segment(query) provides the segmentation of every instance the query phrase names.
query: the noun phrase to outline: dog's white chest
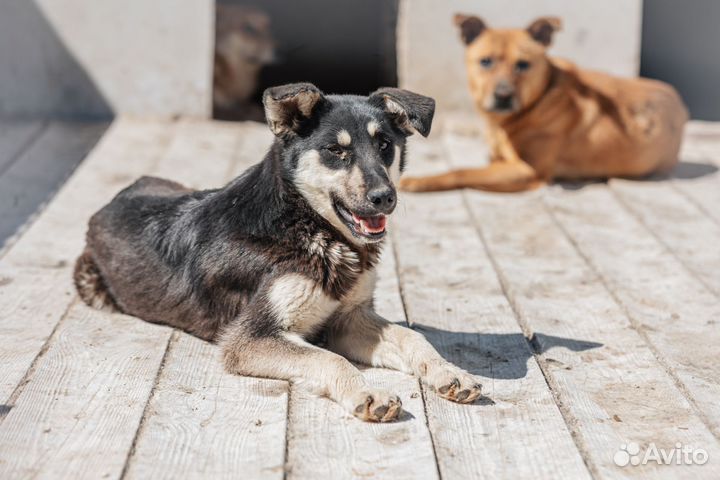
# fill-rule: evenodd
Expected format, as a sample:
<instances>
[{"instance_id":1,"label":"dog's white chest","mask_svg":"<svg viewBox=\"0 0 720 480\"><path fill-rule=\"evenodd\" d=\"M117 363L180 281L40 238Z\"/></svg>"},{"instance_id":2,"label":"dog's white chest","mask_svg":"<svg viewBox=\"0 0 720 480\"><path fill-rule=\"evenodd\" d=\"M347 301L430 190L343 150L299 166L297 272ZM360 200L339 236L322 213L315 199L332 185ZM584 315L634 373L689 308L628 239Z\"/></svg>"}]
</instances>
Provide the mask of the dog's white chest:
<instances>
[{"instance_id":1,"label":"dog's white chest","mask_svg":"<svg viewBox=\"0 0 720 480\"><path fill-rule=\"evenodd\" d=\"M362 273L353 287L339 301L334 299L323 291L322 286L310 279L300 274L286 274L274 280L268 292L268 301L273 313L281 323L285 330L305 336L318 330L336 310L350 311L370 301L373 295L376 279L376 272L372 270Z\"/></svg>"},{"instance_id":2,"label":"dog's white chest","mask_svg":"<svg viewBox=\"0 0 720 480\"><path fill-rule=\"evenodd\" d=\"M273 312L281 322L284 329L302 335L306 335L316 331L339 306L340 302L332 298L323 291L322 286L310 279L300 274L286 274L275 280L269 290L268 297Z\"/></svg>"}]
</instances>

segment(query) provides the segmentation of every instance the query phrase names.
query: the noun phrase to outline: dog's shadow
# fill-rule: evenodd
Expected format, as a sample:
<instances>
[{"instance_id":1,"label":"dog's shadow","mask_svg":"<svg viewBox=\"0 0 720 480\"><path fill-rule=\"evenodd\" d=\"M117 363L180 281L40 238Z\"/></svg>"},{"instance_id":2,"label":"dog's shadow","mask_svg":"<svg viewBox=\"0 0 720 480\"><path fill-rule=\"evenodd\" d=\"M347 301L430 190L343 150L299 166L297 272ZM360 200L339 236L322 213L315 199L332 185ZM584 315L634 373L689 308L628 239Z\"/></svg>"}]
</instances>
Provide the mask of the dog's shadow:
<instances>
[{"instance_id":1,"label":"dog's shadow","mask_svg":"<svg viewBox=\"0 0 720 480\"><path fill-rule=\"evenodd\" d=\"M680 161L671 173L662 177L659 177L655 180L660 181L672 178L684 180L689 179L694 179L710 175L715 173L719 170L717 166L709 163L702 163L687 161ZM653 180L652 176L650 180Z\"/></svg>"},{"instance_id":2,"label":"dog's shadow","mask_svg":"<svg viewBox=\"0 0 720 480\"><path fill-rule=\"evenodd\" d=\"M710 163L681 160L671 172L663 174L655 174L642 178L633 178L632 181L645 182L665 182L673 179L682 180L691 180L715 174L719 169L717 166ZM606 183L606 180L588 180L586 181L559 181L557 182L563 189L572 191L579 190L589 185L593 185L599 183Z\"/></svg>"},{"instance_id":3,"label":"dog's shadow","mask_svg":"<svg viewBox=\"0 0 720 480\"><path fill-rule=\"evenodd\" d=\"M471 373L482 377L496 379L522 379L528 374L528 363L535 353L544 353L553 348L562 347L575 352L579 352L603 346L603 343L536 333L529 340L522 333L505 333L501 334L489 333L454 332L415 323L412 328L424 334L430 343L448 360Z\"/></svg>"}]
</instances>

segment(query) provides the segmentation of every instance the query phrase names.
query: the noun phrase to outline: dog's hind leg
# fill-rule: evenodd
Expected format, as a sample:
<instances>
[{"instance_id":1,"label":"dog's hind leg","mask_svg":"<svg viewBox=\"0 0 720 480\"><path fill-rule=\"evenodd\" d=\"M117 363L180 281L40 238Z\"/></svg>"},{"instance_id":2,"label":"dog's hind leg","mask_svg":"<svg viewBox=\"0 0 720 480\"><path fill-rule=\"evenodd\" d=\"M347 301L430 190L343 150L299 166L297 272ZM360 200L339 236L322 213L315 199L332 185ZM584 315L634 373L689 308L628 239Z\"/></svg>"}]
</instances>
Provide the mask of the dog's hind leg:
<instances>
[{"instance_id":1,"label":"dog's hind leg","mask_svg":"<svg viewBox=\"0 0 720 480\"><path fill-rule=\"evenodd\" d=\"M312 384L322 394L326 395L340 404L349 412L363 420L375 422L389 422L397 419L402 410L402 403L398 397L386 391L372 388L366 381L361 372L346 359L338 355L310 344L297 335L283 332L275 335L252 338L239 325L231 326L221 338L225 366L228 371L235 374L279 379Z\"/></svg>"},{"instance_id":2,"label":"dog's hind leg","mask_svg":"<svg viewBox=\"0 0 720 480\"><path fill-rule=\"evenodd\" d=\"M470 188L487 191L498 192L515 192L532 190L544 184L537 176L534 170L525 163L508 163L499 161L491 163L488 167L476 169L460 169L437 175L422 177L408 177L400 180L400 189L412 192L424 192L443 191L466 188Z\"/></svg>"},{"instance_id":3,"label":"dog's hind leg","mask_svg":"<svg viewBox=\"0 0 720 480\"><path fill-rule=\"evenodd\" d=\"M328 333L328 348L352 360L374 366L390 368L413 374L419 377L443 397L450 400L462 403L471 403L481 396L481 385L474 376L445 360L421 333L389 322L377 314L368 306L361 306L352 311L340 314L332 320Z\"/></svg>"},{"instance_id":4,"label":"dog's hind leg","mask_svg":"<svg viewBox=\"0 0 720 480\"><path fill-rule=\"evenodd\" d=\"M79 295L84 302L91 307L112 312L119 310L92 256L90 251L86 248L76 262L73 277Z\"/></svg>"}]
</instances>

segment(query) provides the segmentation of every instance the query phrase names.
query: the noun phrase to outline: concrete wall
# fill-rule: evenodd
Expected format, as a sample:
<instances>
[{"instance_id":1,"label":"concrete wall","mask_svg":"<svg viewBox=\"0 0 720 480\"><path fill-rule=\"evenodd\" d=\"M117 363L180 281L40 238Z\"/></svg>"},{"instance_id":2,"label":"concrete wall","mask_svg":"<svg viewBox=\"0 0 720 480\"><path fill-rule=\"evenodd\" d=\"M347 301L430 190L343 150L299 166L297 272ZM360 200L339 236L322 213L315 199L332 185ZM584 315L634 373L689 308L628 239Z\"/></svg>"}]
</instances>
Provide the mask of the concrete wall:
<instances>
[{"instance_id":1,"label":"concrete wall","mask_svg":"<svg viewBox=\"0 0 720 480\"><path fill-rule=\"evenodd\" d=\"M210 0L124 0L120 1L76 0L3 0L0 12L0 115L49 116L105 116L115 113L168 116L178 114L201 116L210 116L211 106L214 2Z\"/></svg>"},{"instance_id":2,"label":"concrete wall","mask_svg":"<svg viewBox=\"0 0 720 480\"><path fill-rule=\"evenodd\" d=\"M484 0L480 1L458 0L401 0L398 26L398 76L400 86L436 97L440 114L452 108L472 110L463 61L463 47L457 30L452 23L452 16L457 12L477 14L491 26L504 27L525 27L538 16L549 15L561 16L564 23L563 30L557 34L549 53L573 60L582 66L627 76L635 75L639 72L642 0Z\"/></svg>"}]
</instances>

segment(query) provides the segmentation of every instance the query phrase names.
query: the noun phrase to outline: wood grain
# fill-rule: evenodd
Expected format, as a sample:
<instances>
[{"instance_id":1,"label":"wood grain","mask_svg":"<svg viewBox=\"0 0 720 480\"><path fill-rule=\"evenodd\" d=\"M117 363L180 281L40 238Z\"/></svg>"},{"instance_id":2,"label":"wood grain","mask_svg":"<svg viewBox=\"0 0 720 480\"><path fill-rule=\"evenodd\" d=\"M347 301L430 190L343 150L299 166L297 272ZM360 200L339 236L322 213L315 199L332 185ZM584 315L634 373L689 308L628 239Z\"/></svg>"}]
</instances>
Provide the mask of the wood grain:
<instances>
[{"instance_id":1,"label":"wood grain","mask_svg":"<svg viewBox=\"0 0 720 480\"><path fill-rule=\"evenodd\" d=\"M405 194L401 209L393 220L394 241L398 257L401 286L410 323L430 340L446 358L480 377L486 393L495 404L457 405L442 399L430 391L426 391L428 417L441 475L446 478L589 478L589 473L531 351L498 282L490 262L465 210L461 192L417 195ZM416 141L411 152L410 163L413 174L443 167L445 153L440 143Z\"/></svg>"},{"instance_id":2,"label":"wood grain","mask_svg":"<svg viewBox=\"0 0 720 480\"><path fill-rule=\"evenodd\" d=\"M524 194L504 195L466 191L465 196L476 227L483 238L516 314L534 341L543 370L558 399L573 420L572 427L583 445L597 478L624 478L628 472L614 464L613 457L623 443L634 442L644 446L654 441L660 448L673 449L676 442L707 447L714 452L717 446L714 438L647 345L589 265L583 260L542 205L543 190ZM655 478L675 478L687 470L685 465L659 465L650 463L633 469L638 475ZM469 145L448 134L446 140L451 160L465 152Z\"/></svg>"},{"instance_id":3,"label":"wood grain","mask_svg":"<svg viewBox=\"0 0 720 480\"><path fill-rule=\"evenodd\" d=\"M6 368L0 369L0 401L5 404L30 367L60 319L67 310L75 295L71 277L74 259L83 248L87 220L91 214L105 203L132 178L151 168L164 148L169 129L144 122L133 122L120 120L113 125L106 136L61 190L54 200L24 235L21 242L14 245L0 261L0 330L9 334L14 341L4 342L0 351L0 359Z\"/></svg>"},{"instance_id":4,"label":"wood grain","mask_svg":"<svg viewBox=\"0 0 720 480\"><path fill-rule=\"evenodd\" d=\"M177 340L172 342L133 454L129 461L126 478L174 479L179 478L229 478L275 479L283 478L287 403L287 386L285 382L241 377L224 373L217 346L177 331Z\"/></svg>"},{"instance_id":5,"label":"wood grain","mask_svg":"<svg viewBox=\"0 0 720 480\"><path fill-rule=\"evenodd\" d=\"M670 175L670 180L673 188L682 194L707 216L720 226L720 211L717 207L720 203L720 127L718 123L692 121L687 126L680 154L680 162Z\"/></svg>"},{"instance_id":6,"label":"wood grain","mask_svg":"<svg viewBox=\"0 0 720 480\"><path fill-rule=\"evenodd\" d=\"M720 341L720 331L714 326L720 316L720 303L715 295L706 290L660 243L629 214L604 185L592 185L573 192L566 191L562 195L552 190L544 199L553 215L581 254L603 280L605 285L630 318L633 326L639 331L691 401L716 437L720 437L720 370L717 360L717 346Z\"/></svg>"},{"instance_id":7,"label":"wood grain","mask_svg":"<svg viewBox=\"0 0 720 480\"><path fill-rule=\"evenodd\" d=\"M122 468L165 350L170 330L119 314L109 315L76 303L59 327L47 352L42 358L30 380L0 426L0 478L46 477L74 479L87 478L117 478Z\"/></svg>"},{"instance_id":8,"label":"wood grain","mask_svg":"<svg viewBox=\"0 0 720 480\"><path fill-rule=\"evenodd\" d=\"M684 196L671 187L667 181L634 181L619 179L614 179L609 182L609 186L626 209L655 236L659 243L711 292L720 298L720 225L714 222ZM720 191L720 180L717 187Z\"/></svg>"}]
</instances>

